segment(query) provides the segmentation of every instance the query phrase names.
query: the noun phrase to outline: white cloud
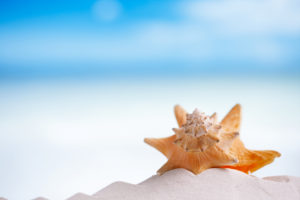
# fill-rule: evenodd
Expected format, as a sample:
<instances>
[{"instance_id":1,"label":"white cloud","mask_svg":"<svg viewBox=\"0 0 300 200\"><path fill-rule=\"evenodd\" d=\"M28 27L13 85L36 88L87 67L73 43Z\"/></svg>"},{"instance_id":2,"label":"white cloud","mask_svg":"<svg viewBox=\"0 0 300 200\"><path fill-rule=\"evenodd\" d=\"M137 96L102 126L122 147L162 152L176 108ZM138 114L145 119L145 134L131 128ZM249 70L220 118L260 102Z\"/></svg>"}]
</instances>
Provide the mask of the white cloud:
<instances>
[{"instance_id":1,"label":"white cloud","mask_svg":"<svg viewBox=\"0 0 300 200\"><path fill-rule=\"evenodd\" d=\"M133 23L130 28L125 26L123 30L110 34L98 32L93 29L79 32L74 31L62 33L57 30L36 31L32 29L28 32L20 30L16 33L3 35L0 39L0 60L4 62L22 64L42 63L54 61L59 62L92 62L96 63L116 61L121 63L125 61L133 62L146 61L180 61L196 63L200 61L208 61L226 58L226 60L232 61L239 59L246 62L250 60L265 63L284 61L287 48L274 37L279 34L286 36L292 34L299 34L300 30L300 8L300 4L293 0L272 0L253 1L247 0L241 1L237 0L215 1L186 1L177 8L179 13L184 13L184 17L175 23L160 20L147 22ZM106 16L101 20L114 20L120 13L115 10L121 9L118 1L102 0L96 3L94 9L100 15L102 11L114 11L114 15L108 12L110 16ZM113 10L104 9L106 4Z\"/></svg>"},{"instance_id":2,"label":"white cloud","mask_svg":"<svg viewBox=\"0 0 300 200\"><path fill-rule=\"evenodd\" d=\"M100 0L96 2L93 7L93 13L95 17L101 21L106 21L108 22L117 19L121 13L122 7L120 3L116 0Z\"/></svg>"},{"instance_id":3,"label":"white cloud","mask_svg":"<svg viewBox=\"0 0 300 200\"><path fill-rule=\"evenodd\" d=\"M88 31L84 33L72 33L71 35L55 31L35 32L33 31L29 34L24 34L20 30L18 34L10 35L3 35L0 39L1 46L0 49L0 57L3 62L13 62L17 64L37 62L37 63L53 61L63 62L77 61L88 62L109 62L114 60L121 61L127 61L132 62L150 60L167 60L171 59L190 60L198 59L208 55L209 51L209 45L208 40L205 35L200 30L195 29L191 26L182 24L178 25L172 25L168 23L160 22L148 22L143 24L135 25L133 29L109 35L99 34L90 34Z\"/></svg>"},{"instance_id":4,"label":"white cloud","mask_svg":"<svg viewBox=\"0 0 300 200\"><path fill-rule=\"evenodd\" d=\"M182 9L183 13L191 20L196 20L208 23L212 26L216 26L222 29L219 30L231 33L253 33L262 34L266 33L270 34L293 33L299 34L300 30L300 2L297 0L225 0L220 1L214 0L212 1L192 1L189 3L185 3L184 9Z\"/></svg>"}]
</instances>

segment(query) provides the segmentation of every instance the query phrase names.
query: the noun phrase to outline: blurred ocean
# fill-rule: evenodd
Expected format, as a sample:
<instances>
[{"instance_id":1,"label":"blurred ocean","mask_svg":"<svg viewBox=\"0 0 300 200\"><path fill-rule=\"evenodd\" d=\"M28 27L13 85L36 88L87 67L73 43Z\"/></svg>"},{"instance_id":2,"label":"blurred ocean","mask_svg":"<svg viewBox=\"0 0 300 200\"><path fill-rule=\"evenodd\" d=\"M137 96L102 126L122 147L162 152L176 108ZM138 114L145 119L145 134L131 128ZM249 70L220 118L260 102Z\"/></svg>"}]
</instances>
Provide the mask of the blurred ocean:
<instances>
[{"instance_id":1,"label":"blurred ocean","mask_svg":"<svg viewBox=\"0 0 300 200\"><path fill-rule=\"evenodd\" d=\"M243 105L242 139L250 149L273 149L282 153L282 157L254 174L258 176L283 175L300 176L300 148L298 144L300 140L300 49L300 0L167 0L161 1L141 0L11 0L0 2L0 195L11 200L32 199L38 196L44 196L53 200L66 198L80 191L90 194L117 180L137 183L154 174L166 160L162 154L142 142L144 137L163 137L173 134L171 129L176 126L173 111L174 104L180 104L190 112L196 107L209 114L218 112L220 120L237 102Z\"/></svg>"},{"instance_id":2,"label":"blurred ocean","mask_svg":"<svg viewBox=\"0 0 300 200\"><path fill-rule=\"evenodd\" d=\"M243 107L243 119L241 137L248 148L261 150L266 149L273 149L282 153L282 157L277 159L270 165L253 174L257 176L285 175L300 176L299 134L300 124L300 81L297 76L281 77L265 77L253 78L245 76L230 76L226 77L210 76L199 76L198 78L135 79L94 80L47 80L3 81L0 86L0 153L1 163L0 180L1 195L11 200L24 199L31 199L41 195L51 199L64 199L79 191L91 194L111 183L118 180L134 183L138 183L152 175L166 160L162 154L151 147L143 143L143 137L164 137L173 134L171 128L177 126L173 113L174 104L180 104L190 112L196 107L210 115L217 111L220 121L235 103L241 103Z\"/></svg>"}]
</instances>

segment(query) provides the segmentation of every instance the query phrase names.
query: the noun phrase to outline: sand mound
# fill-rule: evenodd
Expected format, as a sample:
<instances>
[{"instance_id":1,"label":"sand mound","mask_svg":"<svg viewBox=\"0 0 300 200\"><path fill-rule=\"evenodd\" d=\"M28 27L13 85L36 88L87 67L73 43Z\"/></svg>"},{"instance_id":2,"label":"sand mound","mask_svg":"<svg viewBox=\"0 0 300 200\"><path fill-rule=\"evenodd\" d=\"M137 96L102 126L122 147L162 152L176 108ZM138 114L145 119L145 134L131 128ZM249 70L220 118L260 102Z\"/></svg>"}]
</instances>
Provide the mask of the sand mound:
<instances>
[{"instance_id":1,"label":"sand mound","mask_svg":"<svg viewBox=\"0 0 300 200\"><path fill-rule=\"evenodd\" d=\"M263 179L247 175L239 171L227 169L209 169L196 176L190 172L183 169L177 169L168 172L161 176L154 176L137 185L133 185L122 183L115 183L101 190L94 195L97 199L110 199L119 200L140 199L147 200L158 199L171 200L178 199L189 200L202 199L217 200L221 199L223 200L244 199L242 200L259 199L265 200L272 199L300 199L300 194L299 190L300 182L300 178L290 177L285 176L281 177L270 177Z\"/></svg>"},{"instance_id":2,"label":"sand mound","mask_svg":"<svg viewBox=\"0 0 300 200\"><path fill-rule=\"evenodd\" d=\"M91 196L81 193L76 193L76 194L67 199L68 200L95 200L95 198Z\"/></svg>"},{"instance_id":3,"label":"sand mound","mask_svg":"<svg viewBox=\"0 0 300 200\"><path fill-rule=\"evenodd\" d=\"M36 198L32 200L49 200L46 198L42 197L38 197ZM1 199L0 198L0 200L1 200Z\"/></svg>"},{"instance_id":4,"label":"sand mound","mask_svg":"<svg viewBox=\"0 0 300 200\"><path fill-rule=\"evenodd\" d=\"M283 200L287 199L292 200L300 200L300 177L281 176L267 177L263 179L248 175L235 170L215 168L216 169L209 169L196 176L195 174L183 169L178 169L167 172L161 176L156 175L136 185L122 182L115 182L94 194L95 195L89 195L78 193L67 199L68 200L131 200L135 199L144 200L173 200L177 199L184 200L194 200L198 199L213 200L241 200L239 199L248 200L252 199L259 200Z\"/></svg>"}]
</instances>

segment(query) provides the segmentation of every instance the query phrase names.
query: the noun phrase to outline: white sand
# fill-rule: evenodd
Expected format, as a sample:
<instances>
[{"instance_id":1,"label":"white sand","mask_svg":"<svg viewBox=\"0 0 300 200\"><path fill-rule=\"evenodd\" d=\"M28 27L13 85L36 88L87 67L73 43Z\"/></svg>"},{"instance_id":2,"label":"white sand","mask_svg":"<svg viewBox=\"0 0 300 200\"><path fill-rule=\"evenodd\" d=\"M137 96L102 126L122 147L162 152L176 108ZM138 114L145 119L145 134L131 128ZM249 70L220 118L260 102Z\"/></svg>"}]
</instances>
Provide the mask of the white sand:
<instances>
[{"instance_id":1,"label":"white sand","mask_svg":"<svg viewBox=\"0 0 300 200\"><path fill-rule=\"evenodd\" d=\"M68 200L95 200L96 198L92 196L87 195L82 193L78 193L74 195L67 199Z\"/></svg>"},{"instance_id":2,"label":"white sand","mask_svg":"<svg viewBox=\"0 0 300 200\"><path fill-rule=\"evenodd\" d=\"M49 200L46 198L42 197L38 197L36 198L32 200Z\"/></svg>"},{"instance_id":3,"label":"white sand","mask_svg":"<svg viewBox=\"0 0 300 200\"><path fill-rule=\"evenodd\" d=\"M207 170L198 175L196 175L184 169L178 169L170 171L161 176L155 175L141 183L136 185L123 182L115 182L94 194L95 195L89 195L78 193L67 199L68 200L130 200L134 199L145 200L154 200L158 199L167 200L173 200L177 199L184 200L195 200L199 199L212 200L241 200L239 199L248 200L283 200L287 199L292 200L300 200L300 177L281 176L267 177L262 179L254 176L247 175L239 171L227 169L216 169Z\"/></svg>"}]
</instances>

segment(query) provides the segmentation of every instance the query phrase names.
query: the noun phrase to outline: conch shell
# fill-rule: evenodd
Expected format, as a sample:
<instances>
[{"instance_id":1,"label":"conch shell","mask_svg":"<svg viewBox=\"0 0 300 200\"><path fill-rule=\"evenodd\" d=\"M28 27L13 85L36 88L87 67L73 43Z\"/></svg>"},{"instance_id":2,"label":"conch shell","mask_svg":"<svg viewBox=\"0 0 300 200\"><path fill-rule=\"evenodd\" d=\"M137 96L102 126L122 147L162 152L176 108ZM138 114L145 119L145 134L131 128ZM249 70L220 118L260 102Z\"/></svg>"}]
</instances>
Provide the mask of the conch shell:
<instances>
[{"instance_id":1,"label":"conch shell","mask_svg":"<svg viewBox=\"0 0 300 200\"><path fill-rule=\"evenodd\" d=\"M239 134L241 117L241 106L237 103L219 124L218 122L216 113L210 116L208 116L200 112L196 109L192 114L188 114L183 108L177 105L174 109L176 118L179 128L174 128L175 135L165 138L156 139L152 138L145 138L145 142L158 150L166 156L169 160L158 170L158 174L162 174L167 171L177 168L184 168L196 174L198 174L207 169L213 167L232 168L246 173L253 172L272 162L275 158L280 156L280 153L271 150L259 151L247 150L239 138Z\"/></svg>"}]
</instances>

